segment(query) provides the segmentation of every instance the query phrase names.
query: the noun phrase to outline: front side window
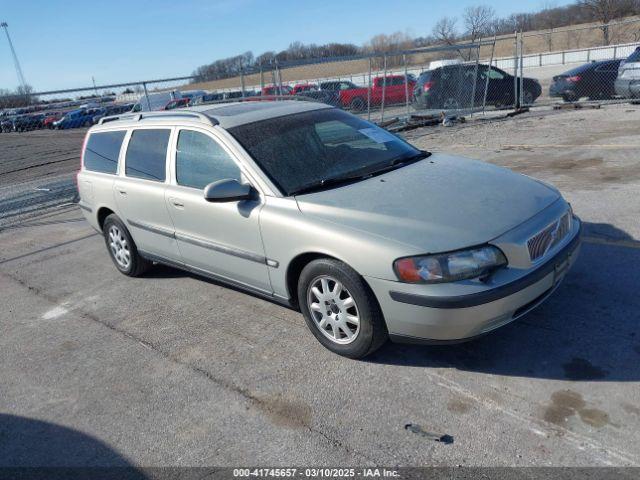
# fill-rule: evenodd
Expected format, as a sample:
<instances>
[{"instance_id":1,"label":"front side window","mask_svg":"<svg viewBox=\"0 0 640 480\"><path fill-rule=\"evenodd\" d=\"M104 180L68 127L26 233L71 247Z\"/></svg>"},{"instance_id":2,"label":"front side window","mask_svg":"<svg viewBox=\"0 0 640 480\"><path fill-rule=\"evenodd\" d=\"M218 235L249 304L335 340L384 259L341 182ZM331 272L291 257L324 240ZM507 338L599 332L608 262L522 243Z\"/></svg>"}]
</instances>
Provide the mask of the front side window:
<instances>
[{"instance_id":1,"label":"front side window","mask_svg":"<svg viewBox=\"0 0 640 480\"><path fill-rule=\"evenodd\" d=\"M166 155L170 132L168 129L142 129L133 131L127 150L125 161L125 173L127 177L139 178L156 181L164 182L166 177Z\"/></svg>"},{"instance_id":2,"label":"front side window","mask_svg":"<svg viewBox=\"0 0 640 480\"><path fill-rule=\"evenodd\" d=\"M234 179L241 181L240 168L221 146L211 137L199 132L188 130L181 130L179 134L176 155L176 180L179 185L201 189L210 183L224 179Z\"/></svg>"},{"instance_id":3,"label":"front side window","mask_svg":"<svg viewBox=\"0 0 640 480\"><path fill-rule=\"evenodd\" d=\"M500 80L504 79L504 76L502 72L492 67L489 68L485 67L481 73L480 75L482 79L486 79L486 78L488 74L489 79L492 80Z\"/></svg>"},{"instance_id":4,"label":"front side window","mask_svg":"<svg viewBox=\"0 0 640 480\"><path fill-rule=\"evenodd\" d=\"M418 156L422 153L403 140L387 131L339 109L322 109L255 122L235 127L228 130L248 152L271 180L288 196L307 189L311 186L347 176L366 174L390 167L396 162Z\"/></svg>"},{"instance_id":5,"label":"front side window","mask_svg":"<svg viewBox=\"0 0 640 480\"><path fill-rule=\"evenodd\" d=\"M126 131L111 131L107 132L92 133L88 139L85 148L83 160L85 169L92 171L113 174L117 173L118 159L120 150Z\"/></svg>"}]
</instances>

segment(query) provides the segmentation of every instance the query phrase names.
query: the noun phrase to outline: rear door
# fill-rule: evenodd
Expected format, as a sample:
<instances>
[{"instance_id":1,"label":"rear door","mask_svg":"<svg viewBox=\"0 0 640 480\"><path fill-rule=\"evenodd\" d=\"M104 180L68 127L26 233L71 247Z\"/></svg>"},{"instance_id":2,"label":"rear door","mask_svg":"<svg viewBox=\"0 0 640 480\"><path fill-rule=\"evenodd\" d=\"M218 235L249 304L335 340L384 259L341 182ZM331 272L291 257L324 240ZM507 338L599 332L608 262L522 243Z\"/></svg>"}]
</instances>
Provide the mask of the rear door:
<instances>
[{"instance_id":1,"label":"rear door","mask_svg":"<svg viewBox=\"0 0 640 480\"><path fill-rule=\"evenodd\" d=\"M620 60L617 61L605 62L595 68L595 77L594 81L596 85L596 93L605 98L609 98L614 95L614 82L617 77Z\"/></svg>"},{"instance_id":2,"label":"rear door","mask_svg":"<svg viewBox=\"0 0 640 480\"><path fill-rule=\"evenodd\" d=\"M168 153L167 149L172 129L168 127L142 127L130 131L126 140L127 144L123 167L114 184L114 194L118 208L134 239L139 250L146 254L179 263L180 258L175 237L175 230L165 204L165 192L168 175L167 159Z\"/></svg>"},{"instance_id":3,"label":"rear door","mask_svg":"<svg viewBox=\"0 0 640 480\"><path fill-rule=\"evenodd\" d=\"M225 280L236 282L264 293L272 293L259 224L259 214L263 204L258 194L255 199L220 203L212 203L204 200L204 187L210 183L225 179L235 179L243 183L248 183L248 179L231 151L218 137L208 130L194 127L176 129L171 156L172 179L166 193L166 205L175 226L177 241L184 263L204 273L212 274Z\"/></svg>"}]
</instances>

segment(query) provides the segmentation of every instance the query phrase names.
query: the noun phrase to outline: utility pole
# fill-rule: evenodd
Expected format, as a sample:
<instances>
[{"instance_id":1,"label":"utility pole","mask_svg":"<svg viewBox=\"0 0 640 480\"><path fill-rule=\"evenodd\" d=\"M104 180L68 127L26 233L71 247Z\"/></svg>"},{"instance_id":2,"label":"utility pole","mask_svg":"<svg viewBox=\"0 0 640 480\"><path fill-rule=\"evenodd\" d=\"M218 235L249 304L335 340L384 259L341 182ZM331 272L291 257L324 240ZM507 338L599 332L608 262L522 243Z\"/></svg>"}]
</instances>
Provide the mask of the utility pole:
<instances>
[{"instance_id":1,"label":"utility pole","mask_svg":"<svg viewBox=\"0 0 640 480\"><path fill-rule=\"evenodd\" d=\"M8 30L8 26L7 22L0 23L0 27L4 28L13 58L15 67L19 82L25 94L27 94L27 85L20 65L12 42Z\"/></svg>"},{"instance_id":2,"label":"utility pole","mask_svg":"<svg viewBox=\"0 0 640 480\"><path fill-rule=\"evenodd\" d=\"M96 85L94 76L92 76L92 81L96 97L97 96L99 96L98 93L98 91Z\"/></svg>"}]
</instances>

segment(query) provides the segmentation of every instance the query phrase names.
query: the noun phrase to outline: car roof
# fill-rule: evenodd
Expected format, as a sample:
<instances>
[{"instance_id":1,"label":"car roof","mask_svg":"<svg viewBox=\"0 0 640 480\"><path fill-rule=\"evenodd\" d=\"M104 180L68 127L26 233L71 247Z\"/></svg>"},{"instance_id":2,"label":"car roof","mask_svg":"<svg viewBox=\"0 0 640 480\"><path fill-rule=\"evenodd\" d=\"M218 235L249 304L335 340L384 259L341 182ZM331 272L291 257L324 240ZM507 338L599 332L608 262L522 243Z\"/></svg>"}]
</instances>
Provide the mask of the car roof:
<instances>
[{"instance_id":1,"label":"car roof","mask_svg":"<svg viewBox=\"0 0 640 480\"><path fill-rule=\"evenodd\" d=\"M278 117L309 111L330 108L334 107L321 103L304 101L286 100L280 101L259 101L229 102L210 105L203 105L187 108L186 111L193 111L202 113L214 120L222 127L226 129L241 125Z\"/></svg>"},{"instance_id":2,"label":"car roof","mask_svg":"<svg viewBox=\"0 0 640 480\"><path fill-rule=\"evenodd\" d=\"M321 109L329 109L334 107L322 103L296 100L260 101L258 96L258 100L246 101L233 101L210 104L199 105L187 108L180 108L167 111L156 111L135 113L131 112L102 118L98 124L91 129L95 130L102 130L103 126L109 129L113 127L128 128L161 122L171 124L177 119L198 124L219 125L223 128L227 129L246 124L268 119Z\"/></svg>"},{"instance_id":3,"label":"car roof","mask_svg":"<svg viewBox=\"0 0 640 480\"><path fill-rule=\"evenodd\" d=\"M596 68L603 65L616 63L620 63L620 59L612 60L594 61L580 65L563 73L562 75L567 75L571 76L583 72Z\"/></svg>"}]
</instances>

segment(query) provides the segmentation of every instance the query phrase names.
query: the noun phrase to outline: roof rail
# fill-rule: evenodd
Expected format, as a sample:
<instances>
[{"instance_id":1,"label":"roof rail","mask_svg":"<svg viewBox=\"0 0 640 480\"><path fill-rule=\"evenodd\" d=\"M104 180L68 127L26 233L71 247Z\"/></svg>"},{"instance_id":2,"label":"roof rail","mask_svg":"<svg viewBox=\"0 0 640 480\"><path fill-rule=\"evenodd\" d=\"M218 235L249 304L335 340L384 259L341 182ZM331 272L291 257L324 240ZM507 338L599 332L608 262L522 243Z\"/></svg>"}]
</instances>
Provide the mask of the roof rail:
<instances>
[{"instance_id":1,"label":"roof rail","mask_svg":"<svg viewBox=\"0 0 640 480\"><path fill-rule=\"evenodd\" d=\"M160 118L183 117L198 119L203 123L213 126L220 124L217 120L199 112L185 110L185 111L166 112L164 111L133 113L128 113L120 115L109 116L101 118L98 123L100 125L108 122L126 120L140 121L146 118Z\"/></svg>"}]
</instances>

